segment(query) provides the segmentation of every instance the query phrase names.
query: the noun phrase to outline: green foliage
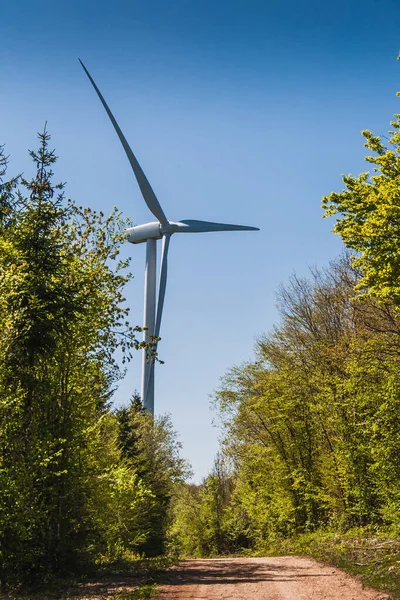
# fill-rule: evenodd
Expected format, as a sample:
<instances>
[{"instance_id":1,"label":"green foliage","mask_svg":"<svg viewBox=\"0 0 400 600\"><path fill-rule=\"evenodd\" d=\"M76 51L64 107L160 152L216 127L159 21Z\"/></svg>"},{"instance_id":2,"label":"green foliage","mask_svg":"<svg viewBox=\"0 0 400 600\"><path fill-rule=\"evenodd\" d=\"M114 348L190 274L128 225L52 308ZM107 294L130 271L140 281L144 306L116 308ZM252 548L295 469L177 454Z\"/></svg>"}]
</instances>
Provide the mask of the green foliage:
<instances>
[{"instance_id":1,"label":"green foliage","mask_svg":"<svg viewBox=\"0 0 400 600\"><path fill-rule=\"evenodd\" d=\"M20 586L45 585L54 577L68 576L91 564L138 552L154 533L152 528L160 523L153 515L166 511L156 482L162 468L165 498L175 474L168 467L179 464L167 453L175 451L172 428L167 422L155 428L151 439L152 423L143 415L137 451L131 443L130 452L139 455L142 465L131 460L125 447L121 446L119 421L109 408L114 386L122 374L116 355L128 361L133 350L144 346L136 338L137 329L130 325L124 299L124 287L132 276L127 272L128 262L119 260L119 248L124 239L124 222L116 210L108 217L65 200L62 184L52 184L52 167L57 157L48 147L50 136L44 130L38 151L30 153L36 167L36 174L30 181L20 177L5 181L7 160L0 148L0 318L2 333L0 341L0 584L5 590ZM145 426L149 440L158 437L153 461L143 452Z\"/></svg>"},{"instance_id":2,"label":"green foliage","mask_svg":"<svg viewBox=\"0 0 400 600\"><path fill-rule=\"evenodd\" d=\"M233 474L225 458L221 455L217 455L213 469L211 473L200 486L183 484L176 491L173 504L173 511L174 519L170 534L177 543L182 555L201 557L235 553L248 547L248 537L246 533L246 516L241 506L237 503L232 495L234 489Z\"/></svg>"},{"instance_id":3,"label":"green foliage","mask_svg":"<svg viewBox=\"0 0 400 600\"><path fill-rule=\"evenodd\" d=\"M400 114L396 114L391 124L393 129L388 140L388 147L383 144L381 136L376 136L367 130L361 132L366 141L364 145L377 156L367 156L366 160L374 166L372 176L368 171L356 177L349 175L343 177L346 189L340 193L335 192L323 198L322 206L325 211L324 216L341 215L334 226L334 232L340 235L346 246L356 251L353 265L360 270L362 277L357 285L357 291L363 296L371 296L383 301L393 302L398 306L400 302L400 248L398 244L400 220Z\"/></svg>"},{"instance_id":4,"label":"green foliage","mask_svg":"<svg viewBox=\"0 0 400 600\"><path fill-rule=\"evenodd\" d=\"M154 419L151 415L143 411L138 397L134 396L129 406L116 411L119 427L119 441L122 453L126 461L142 480L151 493L154 501L148 504L144 517L143 529L148 533L137 546L138 551L148 556L155 556L162 555L167 549L168 532L170 524L170 505L175 486L179 484L190 474L190 470L186 462L180 456L181 445L178 441L169 416L161 416Z\"/></svg>"},{"instance_id":5,"label":"green foliage","mask_svg":"<svg viewBox=\"0 0 400 600\"><path fill-rule=\"evenodd\" d=\"M390 527L392 532L400 531L399 457L400 437L399 403L400 399L400 317L396 306L366 298L360 301L353 291L360 277L346 255L321 271L313 269L309 280L293 276L288 285L279 289L278 300L281 320L271 333L259 338L256 359L230 371L224 378L214 400L225 432L222 442L223 462L229 461L230 467L225 475L214 471L199 488L187 487L182 489L176 505L175 530L184 553L200 556L252 551L263 552L269 548L285 547L285 540L322 531L342 532L355 527Z\"/></svg>"},{"instance_id":6,"label":"green foliage","mask_svg":"<svg viewBox=\"0 0 400 600\"><path fill-rule=\"evenodd\" d=\"M147 584L133 590L122 590L117 593L114 597L115 600L134 600L149 599L155 596L156 590L154 584Z\"/></svg>"},{"instance_id":7,"label":"green foliage","mask_svg":"<svg viewBox=\"0 0 400 600\"><path fill-rule=\"evenodd\" d=\"M182 484L176 491L173 503L173 522L170 534L182 555L187 556L201 557L207 554L204 550L203 534L204 528L200 513L202 506L201 487L191 484Z\"/></svg>"},{"instance_id":8,"label":"green foliage","mask_svg":"<svg viewBox=\"0 0 400 600\"><path fill-rule=\"evenodd\" d=\"M212 473L201 486L182 488L176 504L175 529L184 553L202 556L233 552L302 552L339 565L364 575L367 582L399 593L398 567L399 549L396 540L368 539L368 531L386 530L396 537L400 530L400 368L400 243L400 116L396 114L387 148L380 137L364 130L365 145L374 155L365 159L374 166L373 174L343 177L346 188L342 193L333 193L323 199L324 216L339 215L334 230L356 256L345 255L323 270L312 269L310 279L294 277L278 291L279 325L258 340L256 357L253 361L232 369L224 378L214 399L224 430L222 453L231 463L226 494L222 493L221 480ZM355 527L360 527L365 539L350 539Z\"/></svg>"}]
</instances>

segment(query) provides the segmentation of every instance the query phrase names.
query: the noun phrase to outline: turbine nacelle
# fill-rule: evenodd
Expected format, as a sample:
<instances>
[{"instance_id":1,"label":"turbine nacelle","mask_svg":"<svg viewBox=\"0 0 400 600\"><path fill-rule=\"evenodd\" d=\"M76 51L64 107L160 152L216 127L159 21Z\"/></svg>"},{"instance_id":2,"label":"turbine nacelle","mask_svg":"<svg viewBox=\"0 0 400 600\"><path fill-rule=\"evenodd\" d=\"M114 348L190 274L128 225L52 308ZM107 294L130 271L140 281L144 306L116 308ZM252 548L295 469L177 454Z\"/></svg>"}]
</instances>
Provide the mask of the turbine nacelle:
<instances>
[{"instance_id":1,"label":"turbine nacelle","mask_svg":"<svg viewBox=\"0 0 400 600\"><path fill-rule=\"evenodd\" d=\"M258 230L258 228L247 226L212 222L196 220L184 220L177 222L172 222L168 221L164 224L157 222L153 222L146 224L133 227L126 230L128 241L135 244L143 243L149 239L160 239L166 235L171 235L176 232L181 233L202 233L228 231L251 231Z\"/></svg>"},{"instance_id":2,"label":"turbine nacelle","mask_svg":"<svg viewBox=\"0 0 400 600\"><path fill-rule=\"evenodd\" d=\"M165 235L174 233L180 230L181 223L169 222L162 224L160 222L156 221L126 229L127 240L134 244L144 243L149 239L160 239Z\"/></svg>"},{"instance_id":3,"label":"turbine nacelle","mask_svg":"<svg viewBox=\"0 0 400 600\"><path fill-rule=\"evenodd\" d=\"M157 240L162 238L161 226L159 222L152 222L146 224L135 226L126 230L127 240L134 244L144 243L149 239L155 239Z\"/></svg>"}]
</instances>

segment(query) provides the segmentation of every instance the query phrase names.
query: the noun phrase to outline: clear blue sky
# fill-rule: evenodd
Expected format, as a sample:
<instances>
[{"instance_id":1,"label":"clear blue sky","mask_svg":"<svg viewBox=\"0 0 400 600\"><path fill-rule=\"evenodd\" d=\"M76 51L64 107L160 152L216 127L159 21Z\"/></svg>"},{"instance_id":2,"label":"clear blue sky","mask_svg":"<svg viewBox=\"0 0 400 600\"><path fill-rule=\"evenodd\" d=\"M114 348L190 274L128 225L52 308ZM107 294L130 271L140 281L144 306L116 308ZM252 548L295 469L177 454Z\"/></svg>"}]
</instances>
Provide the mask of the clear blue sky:
<instances>
[{"instance_id":1,"label":"clear blue sky","mask_svg":"<svg viewBox=\"0 0 400 600\"><path fill-rule=\"evenodd\" d=\"M395 60L400 48L400 0L338 0L334 2L283 0L279 3L266 0L123 0L15 1L2 4L0 12L1 65L0 139L11 156L10 172L33 172L26 150L36 146L36 133L47 121L58 156L57 175L67 183L67 194L79 202L106 211L116 204L138 224L152 220L139 192L123 150L106 115L76 58L81 57L100 87L171 220L194 218L260 226L261 232L174 236L171 243L169 279L159 351L165 363L157 372L156 412L170 412L198 481L211 468L219 431L212 427L209 398L226 369L252 357L255 338L272 327L277 318L274 293L280 282L285 282L293 271L304 275L310 265L324 265L341 251L340 243L330 231L334 223L321 219L320 200L324 194L341 189L340 174L366 170L360 130L364 128L386 134L392 113L400 111L395 93L400 87L400 64ZM128 295L134 324L142 321L144 245L126 248L132 253L135 278ZM140 389L140 356L135 357L116 395L116 403L125 403L134 389Z\"/></svg>"}]
</instances>

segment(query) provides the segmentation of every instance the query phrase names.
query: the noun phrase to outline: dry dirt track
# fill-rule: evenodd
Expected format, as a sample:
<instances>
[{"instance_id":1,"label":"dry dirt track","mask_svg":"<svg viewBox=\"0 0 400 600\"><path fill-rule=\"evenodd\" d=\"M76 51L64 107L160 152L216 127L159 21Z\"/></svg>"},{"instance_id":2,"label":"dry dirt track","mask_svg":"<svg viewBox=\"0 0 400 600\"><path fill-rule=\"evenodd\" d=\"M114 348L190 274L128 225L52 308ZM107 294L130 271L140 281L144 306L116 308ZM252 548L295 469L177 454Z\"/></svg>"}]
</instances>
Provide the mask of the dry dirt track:
<instances>
[{"instance_id":1,"label":"dry dirt track","mask_svg":"<svg viewBox=\"0 0 400 600\"><path fill-rule=\"evenodd\" d=\"M326 566L307 558L297 557L273 557L275 558L223 559L191 560L185 561L170 571L157 596L157 600L332 600L383 600L389 597L384 594L363 588L357 580L332 567Z\"/></svg>"}]
</instances>

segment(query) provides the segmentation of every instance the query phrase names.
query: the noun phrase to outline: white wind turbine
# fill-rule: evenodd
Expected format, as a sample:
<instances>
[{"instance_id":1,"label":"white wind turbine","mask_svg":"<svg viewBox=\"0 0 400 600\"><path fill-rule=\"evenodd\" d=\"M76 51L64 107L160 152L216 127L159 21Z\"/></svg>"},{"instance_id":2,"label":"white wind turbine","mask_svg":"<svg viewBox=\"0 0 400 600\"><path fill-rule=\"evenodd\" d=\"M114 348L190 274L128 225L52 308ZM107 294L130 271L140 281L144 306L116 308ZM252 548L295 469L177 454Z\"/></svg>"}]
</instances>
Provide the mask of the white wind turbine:
<instances>
[{"instance_id":1,"label":"white wind turbine","mask_svg":"<svg viewBox=\"0 0 400 600\"><path fill-rule=\"evenodd\" d=\"M155 194L120 128L93 79L80 59L79 60L93 86L107 113L121 142L131 166L144 199L149 209L157 219L156 221L126 229L128 241L135 244L146 242L146 261L144 291L144 342L159 337L167 280L167 260L169 244L171 235L175 233L190 233L224 231L248 231L260 230L255 227L210 222L195 220L169 221L165 215ZM154 415L154 360L150 360L145 349L143 355L141 397L144 408ZM156 242L162 238L161 268L160 272L157 307L156 312L156 271L157 253Z\"/></svg>"}]
</instances>

